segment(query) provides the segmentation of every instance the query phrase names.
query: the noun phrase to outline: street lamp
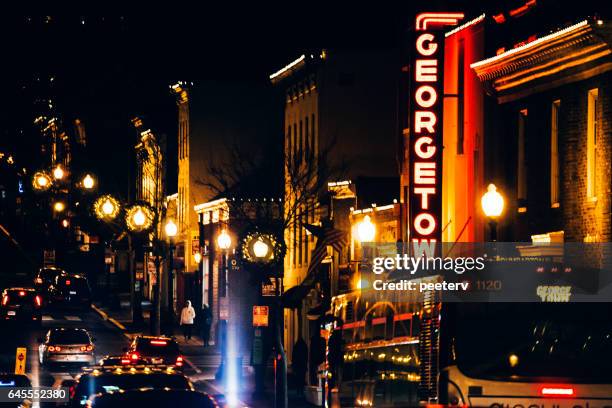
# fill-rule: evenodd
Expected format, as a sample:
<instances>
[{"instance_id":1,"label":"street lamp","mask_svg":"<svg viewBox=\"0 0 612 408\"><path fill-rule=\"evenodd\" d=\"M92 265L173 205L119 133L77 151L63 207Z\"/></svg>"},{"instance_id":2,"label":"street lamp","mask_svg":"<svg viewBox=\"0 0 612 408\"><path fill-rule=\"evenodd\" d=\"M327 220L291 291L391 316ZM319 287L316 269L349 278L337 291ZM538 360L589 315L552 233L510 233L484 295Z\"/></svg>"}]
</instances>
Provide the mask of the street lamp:
<instances>
[{"instance_id":1,"label":"street lamp","mask_svg":"<svg viewBox=\"0 0 612 408\"><path fill-rule=\"evenodd\" d=\"M119 213L120 209L120 204L113 196L105 195L100 197L94 202L93 209L96 216L100 220L104 220L109 221L115 219Z\"/></svg>"},{"instance_id":2,"label":"street lamp","mask_svg":"<svg viewBox=\"0 0 612 408\"><path fill-rule=\"evenodd\" d=\"M81 185L87 190L91 190L94 188L95 184L95 180L90 174L86 174L82 180Z\"/></svg>"},{"instance_id":3,"label":"street lamp","mask_svg":"<svg viewBox=\"0 0 612 408\"><path fill-rule=\"evenodd\" d=\"M53 208L55 212L63 212L65 209L65 203L61 201L58 201L54 203Z\"/></svg>"},{"instance_id":4,"label":"street lamp","mask_svg":"<svg viewBox=\"0 0 612 408\"><path fill-rule=\"evenodd\" d=\"M217 238L217 244L219 248L223 250L222 263L222 276L225 280L221 286L222 292L222 297L226 297L228 294L228 285L227 256L227 252L231 245L231 237L228 232L224 228L220 233Z\"/></svg>"},{"instance_id":5,"label":"street lamp","mask_svg":"<svg viewBox=\"0 0 612 408\"><path fill-rule=\"evenodd\" d=\"M202 260L202 256L200 252L196 252L194 255L194 262L195 260L196 264L200 264L200 263Z\"/></svg>"},{"instance_id":6,"label":"street lamp","mask_svg":"<svg viewBox=\"0 0 612 408\"><path fill-rule=\"evenodd\" d=\"M253 245L253 252L256 258L262 258L266 257L268 253L270 248L269 245L260 238L258 238L256 242Z\"/></svg>"},{"instance_id":7,"label":"street lamp","mask_svg":"<svg viewBox=\"0 0 612 408\"><path fill-rule=\"evenodd\" d=\"M46 173L44 172L36 172L33 177L32 183L35 190L43 191L48 189L51 187L52 183L51 177Z\"/></svg>"},{"instance_id":8,"label":"street lamp","mask_svg":"<svg viewBox=\"0 0 612 408\"><path fill-rule=\"evenodd\" d=\"M173 278L174 280L173 272L174 264L173 266L174 258L173 260L174 252L174 239L178 233L178 226L174 221L170 219L166 223L164 227L165 234L169 241L168 271L167 280L168 280L167 287L168 315L173 326L174 323L174 301Z\"/></svg>"},{"instance_id":9,"label":"street lamp","mask_svg":"<svg viewBox=\"0 0 612 408\"><path fill-rule=\"evenodd\" d=\"M358 224L357 229L357 234L359 239L361 243L368 242L373 242L375 237L376 229L375 225L371 221L370 215L366 215L362 221Z\"/></svg>"},{"instance_id":10,"label":"street lamp","mask_svg":"<svg viewBox=\"0 0 612 408\"><path fill-rule=\"evenodd\" d=\"M227 250L230 248L231 244L231 237L228 232L224 228L221 232L217 238L217 243L220 249Z\"/></svg>"},{"instance_id":11,"label":"street lamp","mask_svg":"<svg viewBox=\"0 0 612 408\"><path fill-rule=\"evenodd\" d=\"M56 180L60 180L64 178L65 174L65 173L61 166L58 164L53 170L53 175Z\"/></svg>"},{"instance_id":12,"label":"street lamp","mask_svg":"<svg viewBox=\"0 0 612 408\"><path fill-rule=\"evenodd\" d=\"M368 258L366 251L367 247L364 243L370 243L375 240L376 228L369 215L365 215L362 221L358 223L357 228L357 237L361 244L362 252L362 262L365 264ZM357 267L358 276L357 287L359 289L366 289L368 285L366 280L362 279L361 272L358 262Z\"/></svg>"},{"instance_id":13,"label":"street lamp","mask_svg":"<svg viewBox=\"0 0 612 408\"><path fill-rule=\"evenodd\" d=\"M491 241L493 242L497 241L497 219L502 214L504 207L504 198L497 190L496 186L491 183L488 187L486 193L482 196L481 201L482 208L485 215L488 218L491 231Z\"/></svg>"},{"instance_id":14,"label":"street lamp","mask_svg":"<svg viewBox=\"0 0 612 408\"><path fill-rule=\"evenodd\" d=\"M136 204L128 208L126 212L126 224L129 230L133 232L143 232L149 230L152 226L154 222L155 216L154 210L149 207L145 205Z\"/></svg>"}]
</instances>

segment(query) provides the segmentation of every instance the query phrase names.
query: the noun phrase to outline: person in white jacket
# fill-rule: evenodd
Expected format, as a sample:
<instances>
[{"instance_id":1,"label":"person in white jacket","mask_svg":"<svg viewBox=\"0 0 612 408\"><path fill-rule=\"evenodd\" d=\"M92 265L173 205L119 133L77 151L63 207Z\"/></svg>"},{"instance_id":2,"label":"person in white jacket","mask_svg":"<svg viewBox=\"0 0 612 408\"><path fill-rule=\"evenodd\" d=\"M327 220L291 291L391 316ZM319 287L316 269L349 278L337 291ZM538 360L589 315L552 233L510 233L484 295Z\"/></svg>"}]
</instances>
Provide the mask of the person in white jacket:
<instances>
[{"instance_id":1,"label":"person in white jacket","mask_svg":"<svg viewBox=\"0 0 612 408\"><path fill-rule=\"evenodd\" d=\"M180 324L183 329L184 338L186 341L191 339L192 333L192 328L194 323L194 319L196 315L194 309L191 304L190 300L187 300L185 305L181 311L180 320Z\"/></svg>"}]
</instances>

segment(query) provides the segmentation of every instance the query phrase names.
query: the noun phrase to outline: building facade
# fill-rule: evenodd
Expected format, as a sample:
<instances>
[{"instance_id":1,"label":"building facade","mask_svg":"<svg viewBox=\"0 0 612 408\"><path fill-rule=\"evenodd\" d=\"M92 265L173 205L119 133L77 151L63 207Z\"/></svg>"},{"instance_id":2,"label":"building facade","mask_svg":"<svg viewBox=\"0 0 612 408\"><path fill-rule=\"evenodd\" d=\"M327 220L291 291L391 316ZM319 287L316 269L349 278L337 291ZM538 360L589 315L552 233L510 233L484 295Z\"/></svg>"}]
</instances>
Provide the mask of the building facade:
<instances>
[{"instance_id":1,"label":"building facade","mask_svg":"<svg viewBox=\"0 0 612 408\"><path fill-rule=\"evenodd\" d=\"M587 16L565 24L541 18L545 13L534 8L531 15L523 16L524 21L506 21L498 23L506 31L528 37L530 41L518 44L509 50L499 43L497 54L472 64L472 68L490 94L488 133L497 141L492 147L489 166L491 177L501 185L508 199L508 209L503 228L506 239L512 241L534 241L542 238L572 242L608 242L611 237L610 193L612 152L610 138L610 72L612 68L609 21ZM557 27L543 33L541 29L548 26ZM538 24L533 23L537 16Z\"/></svg>"},{"instance_id":2,"label":"building facade","mask_svg":"<svg viewBox=\"0 0 612 408\"><path fill-rule=\"evenodd\" d=\"M395 67L395 49L375 52L332 52L325 50L315 53L304 54L270 76L271 82L284 91L284 124L285 216L289 221L285 233L287 252L284 267L284 286L286 290L301 283L306 277L311 254L315 246L315 238L304 228L305 224L320 224L329 217L329 207L321 207L320 197L327 193L327 182L344 178L356 178L360 175L394 177L399 173L396 164L397 139L396 102L397 73ZM300 335L307 339L311 335L306 314L309 307L318 303L318 294L312 293L303 301L310 306L285 311L285 345L290 360L292 346ZM302 197L306 191L311 197ZM297 312L305 315L298 317Z\"/></svg>"}]
</instances>

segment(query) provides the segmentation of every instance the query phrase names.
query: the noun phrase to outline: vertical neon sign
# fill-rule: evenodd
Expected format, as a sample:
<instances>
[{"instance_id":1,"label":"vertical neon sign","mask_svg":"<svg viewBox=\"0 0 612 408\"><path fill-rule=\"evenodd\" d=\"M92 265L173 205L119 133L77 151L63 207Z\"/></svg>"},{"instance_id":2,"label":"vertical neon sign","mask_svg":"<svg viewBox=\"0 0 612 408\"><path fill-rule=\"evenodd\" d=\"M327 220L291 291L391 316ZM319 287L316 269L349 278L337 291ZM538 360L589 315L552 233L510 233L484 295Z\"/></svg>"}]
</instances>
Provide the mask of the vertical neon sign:
<instances>
[{"instance_id":1,"label":"vertical neon sign","mask_svg":"<svg viewBox=\"0 0 612 408\"><path fill-rule=\"evenodd\" d=\"M416 34L410 107L411 135L409 150L410 175L409 182L409 225L411 242L418 244L434 244L441 241L442 184L443 111L444 33L442 29L447 26L456 24L464 17L463 13L437 13L430 12L419 14L416 18Z\"/></svg>"}]
</instances>

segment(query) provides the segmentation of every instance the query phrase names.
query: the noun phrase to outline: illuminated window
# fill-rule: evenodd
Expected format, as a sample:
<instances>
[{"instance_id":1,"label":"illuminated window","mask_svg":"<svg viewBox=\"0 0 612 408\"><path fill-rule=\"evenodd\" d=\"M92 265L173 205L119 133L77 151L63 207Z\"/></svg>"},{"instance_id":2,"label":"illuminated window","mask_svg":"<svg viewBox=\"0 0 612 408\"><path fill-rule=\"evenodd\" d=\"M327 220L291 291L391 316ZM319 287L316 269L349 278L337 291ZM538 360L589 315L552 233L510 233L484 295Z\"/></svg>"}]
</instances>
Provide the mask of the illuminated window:
<instances>
[{"instance_id":1,"label":"illuminated window","mask_svg":"<svg viewBox=\"0 0 612 408\"><path fill-rule=\"evenodd\" d=\"M311 116L311 151L314 157L315 155L316 157L316 131L315 126L316 128L315 116L313 113Z\"/></svg>"},{"instance_id":2,"label":"illuminated window","mask_svg":"<svg viewBox=\"0 0 612 408\"><path fill-rule=\"evenodd\" d=\"M599 108L598 93L598 89L591 89L588 93L587 133L587 197L591 200L596 200L597 188L596 173L597 165L597 161L598 125L598 112Z\"/></svg>"},{"instance_id":3,"label":"illuminated window","mask_svg":"<svg viewBox=\"0 0 612 408\"><path fill-rule=\"evenodd\" d=\"M298 163L301 163L303 158L303 122L301 119L299 122L299 136L297 153L298 155Z\"/></svg>"},{"instance_id":4,"label":"illuminated window","mask_svg":"<svg viewBox=\"0 0 612 408\"><path fill-rule=\"evenodd\" d=\"M518 123L518 140L517 163L517 196L518 200L527 200L527 173L526 150L526 134L527 116L528 112L526 108L519 112Z\"/></svg>"},{"instance_id":5,"label":"illuminated window","mask_svg":"<svg viewBox=\"0 0 612 408\"><path fill-rule=\"evenodd\" d=\"M304 134L305 154L306 160L309 160L311 151L310 149L309 128L309 119L307 115L304 121Z\"/></svg>"},{"instance_id":6,"label":"illuminated window","mask_svg":"<svg viewBox=\"0 0 612 408\"><path fill-rule=\"evenodd\" d=\"M556 100L552 103L551 110L551 124L550 153L551 157L550 162L550 194L551 206L555 208L559 207L560 183L559 153L558 150L559 145L558 138L560 100Z\"/></svg>"}]
</instances>

